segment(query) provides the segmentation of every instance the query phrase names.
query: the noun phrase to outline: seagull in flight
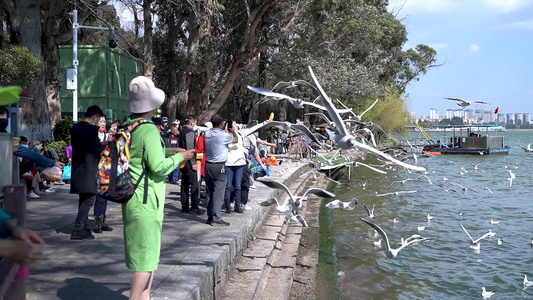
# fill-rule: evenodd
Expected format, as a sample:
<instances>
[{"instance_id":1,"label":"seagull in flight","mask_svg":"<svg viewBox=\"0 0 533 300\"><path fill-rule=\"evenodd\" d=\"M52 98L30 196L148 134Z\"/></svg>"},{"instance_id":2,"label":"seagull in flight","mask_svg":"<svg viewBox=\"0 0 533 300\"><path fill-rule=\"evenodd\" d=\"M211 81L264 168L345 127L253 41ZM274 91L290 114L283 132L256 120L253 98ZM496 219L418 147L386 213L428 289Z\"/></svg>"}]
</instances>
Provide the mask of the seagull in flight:
<instances>
[{"instance_id":1,"label":"seagull in flight","mask_svg":"<svg viewBox=\"0 0 533 300\"><path fill-rule=\"evenodd\" d=\"M266 96L257 104L261 104L269 100L287 100L296 108L303 109L305 105L311 106L317 108L321 110L326 110L325 107L315 103L302 100L302 99L292 97L281 93L275 92L265 88L249 86L248 84L247 88L253 92ZM352 110L350 109L346 110L340 110L340 113L346 113Z\"/></svg>"},{"instance_id":2,"label":"seagull in flight","mask_svg":"<svg viewBox=\"0 0 533 300\"><path fill-rule=\"evenodd\" d=\"M416 190L412 190L410 191L401 191L391 192L380 194L376 192L374 196L379 197L392 195L396 195L397 196L401 194L410 194L415 193L418 191Z\"/></svg>"},{"instance_id":3,"label":"seagull in flight","mask_svg":"<svg viewBox=\"0 0 533 300\"><path fill-rule=\"evenodd\" d=\"M327 209L328 208L331 209L335 209L339 208L343 210L350 211L354 209L358 203L357 200L358 199L354 197L350 202L343 202L337 199L330 202L325 205Z\"/></svg>"},{"instance_id":4,"label":"seagull in flight","mask_svg":"<svg viewBox=\"0 0 533 300\"><path fill-rule=\"evenodd\" d=\"M357 180L361 186L363 188L361 189L366 189L366 184L367 184L369 180L364 181L358 180Z\"/></svg>"},{"instance_id":5,"label":"seagull in flight","mask_svg":"<svg viewBox=\"0 0 533 300\"><path fill-rule=\"evenodd\" d=\"M383 229L377 225L363 218L360 218L361 220L370 226L380 234L385 243L386 247L385 255L389 258L392 258L397 256L400 250L418 241L418 240L414 238L410 238L404 241L400 247L395 249L396 248L391 248L390 242L389 239L387 235Z\"/></svg>"},{"instance_id":6,"label":"seagull in flight","mask_svg":"<svg viewBox=\"0 0 533 300\"><path fill-rule=\"evenodd\" d=\"M493 191L488 187L484 187L484 189L488 191L492 194L493 194Z\"/></svg>"},{"instance_id":7,"label":"seagull in flight","mask_svg":"<svg viewBox=\"0 0 533 300\"><path fill-rule=\"evenodd\" d=\"M387 174L388 173L384 171L376 168L364 163L360 162L355 162L354 161L353 166L356 167L362 166L370 169L376 172L383 174Z\"/></svg>"},{"instance_id":8,"label":"seagull in flight","mask_svg":"<svg viewBox=\"0 0 533 300\"><path fill-rule=\"evenodd\" d=\"M334 198L335 194L320 188L310 188L306 190L302 196L294 196L287 186L274 180L268 179L258 179L257 181L271 188L284 190L288 195L285 202L283 206L288 205L292 207L292 211L295 216L298 213L295 213L302 204L301 202L306 200L308 195L314 194L320 197L329 198ZM273 204L277 202L267 200L260 203L260 205L264 206L268 206ZM279 208L279 202L278 205Z\"/></svg>"},{"instance_id":9,"label":"seagull in flight","mask_svg":"<svg viewBox=\"0 0 533 300\"><path fill-rule=\"evenodd\" d=\"M479 104L485 104L490 105L490 103L482 101L467 101L463 99L459 98L451 97L444 97L444 99L455 101L458 101L457 105L463 108L464 108L474 103Z\"/></svg>"},{"instance_id":10,"label":"seagull in flight","mask_svg":"<svg viewBox=\"0 0 533 300\"><path fill-rule=\"evenodd\" d=\"M522 146L521 148L524 149L525 152L533 152L533 148L531 148L531 144L529 144L528 143L527 148Z\"/></svg>"},{"instance_id":11,"label":"seagull in flight","mask_svg":"<svg viewBox=\"0 0 533 300\"><path fill-rule=\"evenodd\" d=\"M311 67L309 66L309 70L314 82L319 90L322 97L322 102L333 122L335 123L338 134L333 133L332 131L326 128L326 131L331 139L335 141L342 149L350 149L357 147L372 153L395 163L406 168L418 171L425 171L426 169L422 167L410 165L402 162L372 147L356 141L354 137L350 135L341 117L338 109L334 107L331 101L318 82Z\"/></svg>"},{"instance_id":12,"label":"seagull in flight","mask_svg":"<svg viewBox=\"0 0 533 300\"><path fill-rule=\"evenodd\" d=\"M473 245L477 245L481 240L486 238L489 237L490 233L486 233L479 238L475 240L472 237L468 232L465 227L461 224L461 226L463 230L467 235L470 238L472 246Z\"/></svg>"},{"instance_id":13,"label":"seagull in flight","mask_svg":"<svg viewBox=\"0 0 533 300\"><path fill-rule=\"evenodd\" d=\"M375 205L374 203L373 206L371 210L363 203L363 206L367 214L367 217L371 219L375 218L374 217L374 213Z\"/></svg>"},{"instance_id":14,"label":"seagull in flight","mask_svg":"<svg viewBox=\"0 0 533 300\"><path fill-rule=\"evenodd\" d=\"M354 120L353 121L357 122L361 122L363 115L367 113L370 109L372 109L379 100L380 99L376 99L368 108L359 115L357 115L352 111L350 111L353 116L354 116ZM337 99L337 102L346 109L348 109L348 107L341 102L341 101Z\"/></svg>"},{"instance_id":15,"label":"seagull in flight","mask_svg":"<svg viewBox=\"0 0 533 300\"><path fill-rule=\"evenodd\" d=\"M395 181L392 182L387 189L388 192L394 184L400 184L401 187L403 187L406 182L410 181L414 181L418 180L418 176L417 178L407 178L403 180L399 180Z\"/></svg>"},{"instance_id":16,"label":"seagull in flight","mask_svg":"<svg viewBox=\"0 0 533 300\"><path fill-rule=\"evenodd\" d=\"M450 185L454 185L460 187L462 190L464 194L467 190L471 190L477 193L479 193L476 189L470 188L468 188L459 184L455 183L450 183Z\"/></svg>"},{"instance_id":17,"label":"seagull in flight","mask_svg":"<svg viewBox=\"0 0 533 300\"><path fill-rule=\"evenodd\" d=\"M516 177L514 173L513 174L512 170L508 170L509 174L509 177L507 178L509 181L509 187L512 187L513 181L513 179L517 178Z\"/></svg>"}]
</instances>

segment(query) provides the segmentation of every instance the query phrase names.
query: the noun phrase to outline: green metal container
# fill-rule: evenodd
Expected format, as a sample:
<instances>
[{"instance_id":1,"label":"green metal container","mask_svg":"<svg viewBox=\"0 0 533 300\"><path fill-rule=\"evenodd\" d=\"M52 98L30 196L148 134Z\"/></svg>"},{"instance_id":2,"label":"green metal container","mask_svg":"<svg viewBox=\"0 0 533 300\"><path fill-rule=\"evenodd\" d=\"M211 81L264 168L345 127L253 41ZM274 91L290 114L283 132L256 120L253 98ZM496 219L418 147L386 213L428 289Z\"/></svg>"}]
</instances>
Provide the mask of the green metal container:
<instances>
[{"instance_id":1,"label":"green metal container","mask_svg":"<svg viewBox=\"0 0 533 300\"><path fill-rule=\"evenodd\" d=\"M142 66L140 61L128 55L107 47L94 45L82 45L78 47L78 58L79 62L78 73L78 114L81 118L87 107L94 105L100 106L106 115L107 121L112 121L117 119L123 121L129 116L126 106L126 102L128 98L128 86L130 81L135 77L140 75ZM72 46L59 46L60 56L60 71L62 75L66 69L72 68ZM62 87L60 92L62 116L72 116L72 92Z\"/></svg>"}]
</instances>

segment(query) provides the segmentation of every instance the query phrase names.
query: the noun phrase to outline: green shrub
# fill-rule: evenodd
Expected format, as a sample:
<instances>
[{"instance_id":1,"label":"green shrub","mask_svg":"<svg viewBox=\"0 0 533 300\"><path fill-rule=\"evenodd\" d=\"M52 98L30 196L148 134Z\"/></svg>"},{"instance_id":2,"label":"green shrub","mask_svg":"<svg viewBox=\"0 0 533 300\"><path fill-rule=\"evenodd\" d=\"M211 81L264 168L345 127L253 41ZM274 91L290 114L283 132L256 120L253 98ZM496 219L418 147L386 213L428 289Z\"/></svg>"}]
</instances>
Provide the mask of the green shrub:
<instances>
[{"instance_id":1,"label":"green shrub","mask_svg":"<svg viewBox=\"0 0 533 300\"><path fill-rule=\"evenodd\" d=\"M73 124L72 118L73 117L69 116L64 119L56 123L53 130L53 135L55 140L58 141L64 141L67 145L70 144L71 137L70 134L70 129L72 128Z\"/></svg>"},{"instance_id":2,"label":"green shrub","mask_svg":"<svg viewBox=\"0 0 533 300\"><path fill-rule=\"evenodd\" d=\"M50 141L48 145L56 150L57 153L59 157L59 161L66 164L68 163L68 160L66 156L65 149L69 144L68 145L65 141L59 140L53 140L55 141Z\"/></svg>"}]
</instances>

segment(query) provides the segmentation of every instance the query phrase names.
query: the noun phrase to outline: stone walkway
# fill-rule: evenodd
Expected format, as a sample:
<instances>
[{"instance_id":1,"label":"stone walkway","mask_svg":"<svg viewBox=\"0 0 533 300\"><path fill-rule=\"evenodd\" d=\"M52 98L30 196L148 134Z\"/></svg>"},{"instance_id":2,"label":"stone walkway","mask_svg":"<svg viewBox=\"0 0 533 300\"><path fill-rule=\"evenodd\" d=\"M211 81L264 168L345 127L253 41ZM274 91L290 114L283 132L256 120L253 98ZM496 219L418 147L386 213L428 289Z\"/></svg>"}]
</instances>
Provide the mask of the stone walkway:
<instances>
[{"instance_id":1,"label":"stone walkway","mask_svg":"<svg viewBox=\"0 0 533 300\"><path fill-rule=\"evenodd\" d=\"M68 300L83 299L127 299L131 280L133 273L126 268L124 260L123 231L120 205L109 202L108 207L108 223L115 231L95 235L97 239L88 241L70 241L70 234L77 209L77 195L68 194L69 185L53 186L57 191L52 194L41 194L41 199L29 199L27 205L28 227L42 236L47 244L43 259L30 268L27 299L37 300L60 299ZM250 195L252 211L247 211L243 214L223 214L224 219L232 223L229 227L217 226L211 227L205 223L207 215L182 214L179 199L179 185L167 185L167 194L162 238L161 261L155 274L152 291L152 299L217 299L233 264L246 247L251 237L260 226L267 209L258 207L257 203L278 193L256 182L257 190L251 190ZM295 180L308 169L303 163L273 167L272 179L288 182ZM285 170L281 176L277 170Z\"/></svg>"}]
</instances>

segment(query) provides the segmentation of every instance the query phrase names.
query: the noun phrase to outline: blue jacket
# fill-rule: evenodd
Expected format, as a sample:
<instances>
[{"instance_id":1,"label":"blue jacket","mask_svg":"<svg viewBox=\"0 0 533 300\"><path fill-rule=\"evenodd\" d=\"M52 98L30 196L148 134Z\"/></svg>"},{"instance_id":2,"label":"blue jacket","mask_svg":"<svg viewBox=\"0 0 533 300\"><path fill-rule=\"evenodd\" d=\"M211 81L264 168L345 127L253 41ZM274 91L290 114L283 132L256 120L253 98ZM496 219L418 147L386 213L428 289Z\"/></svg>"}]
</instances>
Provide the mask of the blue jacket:
<instances>
[{"instance_id":1,"label":"blue jacket","mask_svg":"<svg viewBox=\"0 0 533 300\"><path fill-rule=\"evenodd\" d=\"M23 147L19 146L17 150L14 153L15 156L25 158L34 163L45 168L54 166L56 162L55 161L37 153L34 151L26 147Z\"/></svg>"}]
</instances>

